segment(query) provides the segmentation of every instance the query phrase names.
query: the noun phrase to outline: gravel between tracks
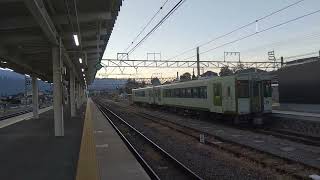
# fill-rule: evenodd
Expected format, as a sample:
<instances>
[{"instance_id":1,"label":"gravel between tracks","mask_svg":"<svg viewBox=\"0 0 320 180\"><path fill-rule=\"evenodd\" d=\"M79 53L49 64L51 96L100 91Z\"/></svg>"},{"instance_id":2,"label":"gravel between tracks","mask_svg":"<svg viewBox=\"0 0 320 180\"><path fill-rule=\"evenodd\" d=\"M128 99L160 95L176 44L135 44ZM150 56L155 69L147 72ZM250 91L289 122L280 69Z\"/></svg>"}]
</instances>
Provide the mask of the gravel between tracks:
<instances>
[{"instance_id":1,"label":"gravel between tracks","mask_svg":"<svg viewBox=\"0 0 320 180\"><path fill-rule=\"evenodd\" d=\"M187 126L192 127L196 129L200 129L205 132L218 136L224 139L240 143L259 150L280 156L281 157L306 164L320 169L320 147L307 145L302 144L279 138L269 135L261 134L230 127L227 127L219 124L215 124L211 122L201 121L197 121L197 120L172 114L173 113L166 113L153 110L153 111L143 108L133 106L120 102L107 101L110 103L112 103L116 106L126 108L133 108L137 111L151 114L154 116L160 117L174 122L181 123Z\"/></svg>"},{"instance_id":2,"label":"gravel between tracks","mask_svg":"<svg viewBox=\"0 0 320 180\"><path fill-rule=\"evenodd\" d=\"M218 150L199 143L199 141L175 131L132 114L126 111L120 111L120 109L115 106L110 107L132 125L142 132L147 136L173 155L205 179L289 179L289 178L275 173L241 159L233 157L230 157L230 155Z\"/></svg>"},{"instance_id":3,"label":"gravel between tracks","mask_svg":"<svg viewBox=\"0 0 320 180\"><path fill-rule=\"evenodd\" d=\"M181 170L176 167L161 154L157 151L139 135L133 131L124 124L118 120L115 120L111 114L110 116L112 120L112 121L118 128L125 137L126 137L139 153L148 163L161 179L172 179L170 178L177 180L187 180L187 176L185 176Z\"/></svg>"}]
</instances>

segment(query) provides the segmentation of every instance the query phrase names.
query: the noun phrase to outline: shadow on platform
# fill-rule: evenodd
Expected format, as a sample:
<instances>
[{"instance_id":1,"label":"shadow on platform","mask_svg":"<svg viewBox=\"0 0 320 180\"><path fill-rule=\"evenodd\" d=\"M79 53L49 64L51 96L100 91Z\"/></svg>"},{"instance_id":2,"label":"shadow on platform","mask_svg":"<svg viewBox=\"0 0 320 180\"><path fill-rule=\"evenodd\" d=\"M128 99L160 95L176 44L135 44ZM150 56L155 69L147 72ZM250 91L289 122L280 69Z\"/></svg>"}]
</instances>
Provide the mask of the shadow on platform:
<instances>
[{"instance_id":1,"label":"shadow on platform","mask_svg":"<svg viewBox=\"0 0 320 180\"><path fill-rule=\"evenodd\" d=\"M77 117L73 118L65 118L65 137L54 137L54 129L53 110L41 114L39 119L35 120L36 119L25 120L7 127L0 129L0 167L1 171L0 175L0 179L13 180L66 180L75 179L78 159L82 134L84 115L84 107L77 113Z\"/></svg>"}]
</instances>

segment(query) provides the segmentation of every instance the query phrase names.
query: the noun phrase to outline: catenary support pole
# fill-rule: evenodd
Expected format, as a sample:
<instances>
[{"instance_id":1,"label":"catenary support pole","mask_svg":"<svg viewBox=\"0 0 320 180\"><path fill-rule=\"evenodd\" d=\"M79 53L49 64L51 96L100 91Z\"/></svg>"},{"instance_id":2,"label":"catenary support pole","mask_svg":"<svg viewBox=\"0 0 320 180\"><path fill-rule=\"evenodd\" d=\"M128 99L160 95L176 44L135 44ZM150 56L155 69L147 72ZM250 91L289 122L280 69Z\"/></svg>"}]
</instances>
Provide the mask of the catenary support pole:
<instances>
[{"instance_id":1,"label":"catenary support pole","mask_svg":"<svg viewBox=\"0 0 320 180\"><path fill-rule=\"evenodd\" d=\"M54 118L54 128L55 136L64 136L64 129L63 110L63 106L62 101L63 97L62 90L62 70L61 68L62 64L60 48L58 47L53 47L52 50L53 73L53 98Z\"/></svg>"},{"instance_id":2,"label":"catenary support pole","mask_svg":"<svg viewBox=\"0 0 320 180\"><path fill-rule=\"evenodd\" d=\"M200 77L200 62L199 51L199 47L197 47L197 77Z\"/></svg>"},{"instance_id":3,"label":"catenary support pole","mask_svg":"<svg viewBox=\"0 0 320 180\"><path fill-rule=\"evenodd\" d=\"M39 100L38 95L38 82L36 76L33 75L32 78L32 102L33 114L33 118L38 119L39 117L39 105L38 98Z\"/></svg>"},{"instance_id":4,"label":"catenary support pole","mask_svg":"<svg viewBox=\"0 0 320 180\"><path fill-rule=\"evenodd\" d=\"M71 113L71 117L74 117L76 115L76 111L75 96L75 77L72 71L70 71L70 101Z\"/></svg>"}]
</instances>

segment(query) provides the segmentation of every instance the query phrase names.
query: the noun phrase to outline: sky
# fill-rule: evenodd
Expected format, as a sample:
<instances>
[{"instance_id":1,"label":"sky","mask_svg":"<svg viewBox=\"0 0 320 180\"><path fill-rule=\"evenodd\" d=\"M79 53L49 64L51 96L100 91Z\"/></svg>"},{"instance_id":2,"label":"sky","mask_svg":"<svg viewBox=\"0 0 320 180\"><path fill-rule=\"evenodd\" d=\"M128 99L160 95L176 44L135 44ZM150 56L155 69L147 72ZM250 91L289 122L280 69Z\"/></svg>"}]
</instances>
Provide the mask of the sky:
<instances>
[{"instance_id":1,"label":"sky","mask_svg":"<svg viewBox=\"0 0 320 180\"><path fill-rule=\"evenodd\" d=\"M224 34L293 3L299 0L186 0L184 4L166 21L140 46L131 54L129 55L129 59L147 59L147 53L161 53L161 59L165 60L173 57L188 49L194 48L198 45L211 40L219 36ZM219 60L223 61L224 52L232 51L241 52L241 61L267 61L268 57L267 52L274 50L276 57L288 57L313 52L318 52L320 49L320 13L315 14L245 39L200 55L200 60ZM117 53L123 53L137 35L166 0L124 0L121 8L105 52L103 58L117 59ZM320 10L320 0L305 0L300 3L260 21L258 23L243 29L204 46L200 47L200 53L226 43L250 34L314 11ZM192 72L192 69L175 69L141 68L135 69L125 68L124 74L134 74L129 77L175 77L178 71L180 75L184 72ZM141 35L135 43L136 43L157 24L160 20L179 0L169 0L154 20ZM128 77L128 75L121 75L119 68L108 68L103 68L97 73L97 77ZM176 60L183 60L196 54L194 50L176 58ZM203 71L211 70L219 73L219 69L207 68ZM231 55L227 60L236 60ZM194 57L188 60L195 60Z\"/></svg>"}]
</instances>

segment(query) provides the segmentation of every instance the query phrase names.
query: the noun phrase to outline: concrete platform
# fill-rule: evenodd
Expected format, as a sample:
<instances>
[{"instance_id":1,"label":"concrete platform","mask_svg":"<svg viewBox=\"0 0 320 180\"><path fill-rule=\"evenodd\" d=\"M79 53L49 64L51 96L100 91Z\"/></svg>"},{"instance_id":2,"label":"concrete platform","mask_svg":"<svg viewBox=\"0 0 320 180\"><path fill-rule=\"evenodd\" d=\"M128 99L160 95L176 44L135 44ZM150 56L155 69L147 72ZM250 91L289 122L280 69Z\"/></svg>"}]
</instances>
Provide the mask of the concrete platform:
<instances>
[{"instance_id":1,"label":"concrete platform","mask_svg":"<svg viewBox=\"0 0 320 180\"><path fill-rule=\"evenodd\" d=\"M96 106L90 99L87 106L91 108L93 124L95 145L96 145L96 157L98 162L99 172L100 176L102 180L107 179L136 180L149 180L150 178L121 139L116 132Z\"/></svg>"},{"instance_id":2,"label":"concrete platform","mask_svg":"<svg viewBox=\"0 0 320 180\"><path fill-rule=\"evenodd\" d=\"M65 137L54 137L54 124L52 107L41 109L39 119L32 119L32 113L29 113L8 119L0 122L0 142L1 146L0 151L0 169L1 167L0 179L17 180L58 180L68 180L72 179L81 180L116 179L127 180L149 180L150 178L103 115L90 98L87 102L86 112L84 108L77 112L77 116L73 118L68 118L65 114Z\"/></svg>"},{"instance_id":3,"label":"concrete platform","mask_svg":"<svg viewBox=\"0 0 320 180\"><path fill-rule=\"evenodd\" d=\"M282 104L276 103L278 104L273 104L273 110L283 111L294 112L307 113L316 114L320 114L320 104L302 104L284 103L280 103Z\"/></svg>"},{"instance_id":4,"label":"concrete platform","mask_svg":"<svg viewBox=\"0 0 320 180\"><path fill-rule=\"evenodd\" d=\"M274 117L281 118L294 121L299 120L297 121L311 122L320 123L320 113L312 113L306 112L288 111L276 110L272 110L272 112L271 116Z\"/></svg>"},{"instance_id":5,"label":"concrete platform","mask_svg":"<svg viewBox=\"0 0 320 180\"><path fill-rule=\"evenodd\" d=\"M13 180L58 180L66 180L75 179L75 175L76 171L82 132L84 115L83 109L77 113L77 117L69 119L65 118L65 137L54 137L53 111L49 108L41 111L47 111L40 114L40 119L34 119L24 120L30 118L30 114L26 114L19 117L15 117L3 124L0 130L0 142L1 146L0 151L0 167L1 171L0 175L0 179Z\"/></svg>"}]
</instances>

